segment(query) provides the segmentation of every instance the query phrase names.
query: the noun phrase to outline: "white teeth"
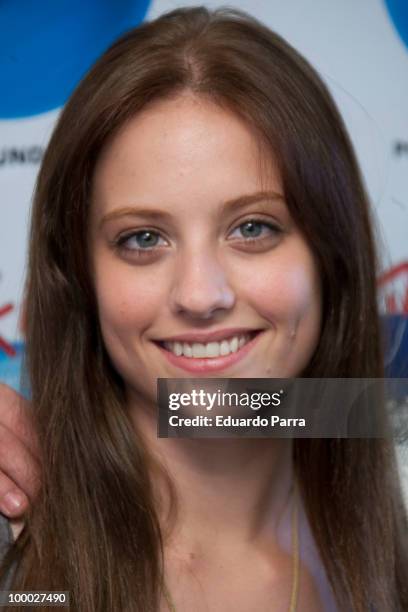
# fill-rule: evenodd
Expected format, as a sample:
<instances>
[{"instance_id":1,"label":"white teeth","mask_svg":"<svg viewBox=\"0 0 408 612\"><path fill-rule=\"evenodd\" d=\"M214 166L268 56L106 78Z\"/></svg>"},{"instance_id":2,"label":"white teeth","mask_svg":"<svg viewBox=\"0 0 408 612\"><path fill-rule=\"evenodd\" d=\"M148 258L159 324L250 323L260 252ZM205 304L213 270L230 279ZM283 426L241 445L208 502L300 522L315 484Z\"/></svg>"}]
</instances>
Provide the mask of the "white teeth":
<instances>
[{"instance_id":1,"label":"white teeth","mask_svg":"<svg viewBox=\"0 0 408 612\"><path fill-rule=\"evenodd\" d=\"M193 352L191 346L186 343L184 343L183 346L183 354L188 357L193 357Z\"/></svg>"},{"instance_id":2,"label":"white teeth","mask_svg":"<svg viewBox=\"0 0 408 612\"><path fill-rule=\"evenodd\" d=\"M206 356L209 357L215 357L219 356L219 343L217 342L211 342L206 345Z\"/></svg>"},{"instance_id":3,"label":"white teeth","mask_svg":"<svg viewBox=\"0 0 408 612\"><path fill-rule=\"evenodd\" d=\"M165 342L164 343L165 348L177 356L183 355L192 358L205 358L223 356L236 352L246 344L250 339L251 337L248 333L240 336L236 336L220 342L213 341L206 344L198 343Z\"/></svg>"},{"instance_id":4,"label":"white teeth","mask_svg":"<svg viewBox=\"0 0 408 612\"><path fill-rule=\"evenodd\" d=\"M183 346L182 344L178 342L174 342L173 349L174 354L178 355L176 356L181 356L183 353Z\"/></svg>"},{"instance_id":5,"label":"white teeth","mask_svg":"<svg viewBox=\"0 0 408 612\"><path fill-rule=\"evenodd\" d=\"M193 343L192 348L192 356L195 358L202 358L206 357L206 345L205 345L198 343Z\"/></svg>"},{"instance_id":6,"label":"white teeth","mask_svg":"<svg viewBox=\"0 0 408 612\"><path fill-rule=\"evenodd\" d=\"M229 354L230 352L230 345L228 341L227 340L223 340L220 345L220 354L221 356L225 356Z\"/></svg>"},{"instance_id":7,"label":"white teeth","mask_svg":"<svg viewBox=\"0 0 408 612\"><path fill-rule=\"evenodd\" d=\"M231 352L235 352L234 353L238 351L239 340L236 336L231 340L230 344L230 348Z\"/></svg>"}]
</instances>

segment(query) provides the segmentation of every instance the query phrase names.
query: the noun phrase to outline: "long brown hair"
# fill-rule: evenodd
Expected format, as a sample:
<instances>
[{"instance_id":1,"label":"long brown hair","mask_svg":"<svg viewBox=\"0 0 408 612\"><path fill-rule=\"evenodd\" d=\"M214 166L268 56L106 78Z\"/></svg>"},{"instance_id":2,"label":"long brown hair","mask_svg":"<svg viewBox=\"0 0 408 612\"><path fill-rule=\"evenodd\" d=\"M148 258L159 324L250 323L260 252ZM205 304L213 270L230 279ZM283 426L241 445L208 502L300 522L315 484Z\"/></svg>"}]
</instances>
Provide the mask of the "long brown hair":
<instances>
[{"instance_id":1,"label":"long brown hair","mask_svg":"<svg viewBox=\"0 0 408 612\"><path fill-rule=\"evenodd\" d=\"M383 377L383 360L376 297L376 257L368 201L348 135L328 90L312 67L280 37L254 19L237 10L196 8L174 10L127 33L100 58L78 87L63 110L48 147L38 179L32 214L26 293L27 364L38 433L44 459L42 488L24 530L2 566L19 561L12 588L70 590L72 610L91 612L112 612L119 610L157 612L162 578L162 539L149 471L151 460L126 412L123 380L113 368L102 341L89 269L86 239L93 168L102 148L124 123L151 102L187 90L215 101L246 121L279 164L287 204L293 218L311 246L320 267L323 292L323 326L319 344L304 376L325 377ZM380 611L408 610L408 558L403 543L407 527L392 445L382 440L299 440L294 442L294 462L310 524L341 609L368 610L369 601Z\"/></svg>"}]
</instances>

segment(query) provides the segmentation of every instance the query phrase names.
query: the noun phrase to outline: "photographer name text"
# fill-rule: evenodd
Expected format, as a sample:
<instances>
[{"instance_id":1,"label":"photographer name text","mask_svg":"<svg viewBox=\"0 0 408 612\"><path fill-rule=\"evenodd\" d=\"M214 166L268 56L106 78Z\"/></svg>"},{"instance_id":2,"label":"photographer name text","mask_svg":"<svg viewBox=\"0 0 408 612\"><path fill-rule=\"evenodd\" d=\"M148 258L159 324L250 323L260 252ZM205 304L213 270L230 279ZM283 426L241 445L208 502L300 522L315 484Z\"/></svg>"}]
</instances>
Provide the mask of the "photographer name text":
<instances>
[{"instance_id":1,"label":"photographer name text","mask_svg":"<svg viewBox=\"0 0 408 612\"><path fill-rule=\"evenodd\" d=\"M176 415L169 416L169 425L172 427L241 427L245 428L254 427L306 427L306 420L303 418L283 418L277 415L272 415L267 418L258 416L252 417L233 417L229 415L218 415L214 417L199 415L192 417L183 417Z\"/></svg>"}]
</instances>

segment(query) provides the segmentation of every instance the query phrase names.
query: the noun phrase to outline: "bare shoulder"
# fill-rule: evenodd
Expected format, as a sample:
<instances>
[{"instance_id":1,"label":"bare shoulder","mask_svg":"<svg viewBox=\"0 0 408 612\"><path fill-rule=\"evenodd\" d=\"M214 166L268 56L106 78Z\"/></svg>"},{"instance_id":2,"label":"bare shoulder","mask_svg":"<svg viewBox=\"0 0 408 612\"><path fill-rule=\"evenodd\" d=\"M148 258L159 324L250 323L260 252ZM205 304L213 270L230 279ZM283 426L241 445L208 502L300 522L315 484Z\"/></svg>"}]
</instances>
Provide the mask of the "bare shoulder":
<instances>
[{"instance_id":1,"label":"bare shoulder","mask_svg":"<svg viewBox=\"0 0 408 612\"><path fill-rule=\"evenodd\" d=\"M298 612L328 612L322 601L315 581L306 564L302 563L300 569L298 606L297 608Z\"/></svg>"},{"instance_id":2,"label":"bare shoulder","mask_svg":"<svg viewBox=\"0 0 408 612\"><path fill-rule=\"evenodd\" d=\"M24 521L20 519L12 519L14 520L9 520L9 522L14 541L17 539L24 527Z\"/></svg>"}]
</instances>

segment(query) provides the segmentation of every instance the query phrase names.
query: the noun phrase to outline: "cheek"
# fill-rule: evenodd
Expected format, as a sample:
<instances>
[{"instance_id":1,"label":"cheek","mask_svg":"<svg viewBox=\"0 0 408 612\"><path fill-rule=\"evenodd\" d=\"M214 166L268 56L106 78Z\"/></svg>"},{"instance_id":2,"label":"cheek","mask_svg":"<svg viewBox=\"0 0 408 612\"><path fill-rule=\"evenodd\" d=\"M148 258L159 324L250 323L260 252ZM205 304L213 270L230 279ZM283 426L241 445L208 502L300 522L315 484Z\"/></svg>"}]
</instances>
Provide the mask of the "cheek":
<instances>
[{"instance_id":1,"label":"cheek","mask_svg":"<svg viewBox=\"0 0 408 612\"><path fill-rule=\"evenodd\" d=\"M303 247L282 249L281 253L275 252L260 265L248 271L245 284L247 299L265 319L278 329L285 329L290 336L296 333L300 325L313 324L314 327L320 327L321 304L320 283L315 263L309 250Z\"/></svg>"},{"instance_id":2,"label":"cheek","mask_svg":"<svg viewBox=\"0 0 408 612\"><path fill-rule=\"evenodd\" d=\"M160 283L151 283L151 273L149 283L145 274L139 270L130 266L111 266L107 265L96 275L95 286L102 332L106 342L110 342L113 338L125 344L133 338L142 334L150 325L162 305L163 298L160 288Z\"/></svg>"}]
</instances>

